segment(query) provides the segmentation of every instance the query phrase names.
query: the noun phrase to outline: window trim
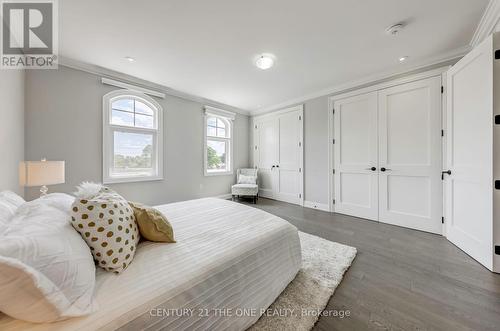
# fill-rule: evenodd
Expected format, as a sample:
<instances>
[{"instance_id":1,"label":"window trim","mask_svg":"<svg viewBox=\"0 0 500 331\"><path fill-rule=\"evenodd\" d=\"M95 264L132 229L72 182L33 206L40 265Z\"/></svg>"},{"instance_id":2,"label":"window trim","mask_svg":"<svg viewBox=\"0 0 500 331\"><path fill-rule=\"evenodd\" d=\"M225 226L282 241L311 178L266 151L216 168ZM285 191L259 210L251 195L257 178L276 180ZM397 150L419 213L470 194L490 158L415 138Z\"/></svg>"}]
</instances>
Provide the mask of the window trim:
<instances>
[{"instance_id":1,"label":"window trim","mask_svg":"<svg viewBox=\"0 0 500 331\"><path fill-rule=\"evenodd\" d=\"M233 149L234 141L234 134L233 130L235 117L235 113L230 112L223 110L207 106L205 106L204 118L203 125L204 131L203 138L204 140L203 151L204 176L223 176L232 175L233 173L234 147ZM208 171L207 148L207 140L221 141L225 142L229 145L227 153L229 153L229 156L226 160L229 164L227 168L229 170L221 171ZM229 137L216 137L208 136L207 128L208 124L208 117L214 117L224 121L227 127L226 130L226 135L229 134Z\"/></svg>"},{"instance_id":2,"label":"window trim","mask_svg":"<svg viewBox=\"0 0 500 331\"><path fill-rule=\"evenodd\" d=\"M163 155L163 109L157 101L145 94L141 92L130 90L115 90L103 96L103 130L102 153L102 178L104 184L125 183L163 180L163 164L164 160ZM152 162L154 162L156 170L156 174L151 176L138 176L112 177L110 171L113 160L113 152L114 148L113 133L116 131L134 133L153 133L153 143L156 150L152 155ZM154 123L156 128L152 129L111 124L111 120L112 102L117 99L125 98L128 96L139 100L152 107L155 112L156 117Z\"/></svg>"}]
</instances>

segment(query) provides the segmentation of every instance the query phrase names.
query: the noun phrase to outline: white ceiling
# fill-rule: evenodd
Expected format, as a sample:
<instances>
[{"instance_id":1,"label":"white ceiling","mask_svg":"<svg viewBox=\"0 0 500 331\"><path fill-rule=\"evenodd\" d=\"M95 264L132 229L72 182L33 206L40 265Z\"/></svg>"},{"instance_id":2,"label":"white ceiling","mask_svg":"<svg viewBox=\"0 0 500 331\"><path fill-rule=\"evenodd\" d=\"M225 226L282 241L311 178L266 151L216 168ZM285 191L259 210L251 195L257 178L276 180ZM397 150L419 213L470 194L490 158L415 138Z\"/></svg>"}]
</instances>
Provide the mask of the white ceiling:
<instances>
[{"instance_id":1,"label":"white ceiling","mask_svg":"<svg viewBox=\"0 0 500 331\"><path fill-rule=\"evenodd\" d=\"M262 109L368 76L393 70L399 70L461 54L468 45L488 1L484 0L281 0L209 0L151 0L145 1L123 0L60 0L60 55L68 58L118 71L181 91L247 110ZM273 53L277 58L275 67L263 72L254 66L254 58L260 53ZM407 21L407 26L396 38L384 34L385 28L400 21ZM398 64L398 58L405 55L411 56L404 65ZM137 59L132 64L125 60L126 55Z\"/></svg>"}]
</instances>

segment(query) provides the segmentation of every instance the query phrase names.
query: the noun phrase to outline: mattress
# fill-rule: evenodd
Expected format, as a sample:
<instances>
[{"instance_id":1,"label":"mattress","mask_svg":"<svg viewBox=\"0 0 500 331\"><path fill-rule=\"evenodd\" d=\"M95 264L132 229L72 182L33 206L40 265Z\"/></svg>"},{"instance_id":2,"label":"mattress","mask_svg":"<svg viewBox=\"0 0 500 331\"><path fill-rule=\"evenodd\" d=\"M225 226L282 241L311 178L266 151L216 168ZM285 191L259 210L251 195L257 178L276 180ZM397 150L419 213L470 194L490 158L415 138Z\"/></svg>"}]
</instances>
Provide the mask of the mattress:
<instances>
[{"instance_id":1,"label":"mattress","mask_svg":"<svg viewBox=\"0 0 500 331\"><path fill-rule=\"evenodd\" d=\"M156 206L173 224L177 243L171 244L144 242L140 244L133 262L122 274L117 275L98 270L95 296L100 309L91 315L49 324L34 324L16 320L0 314L0 330L161 330L243 330L255 323L267 307L275 300L297 273L301 265L301 250L297 229L287 221L258 209L220 199L208 198Z\"/></svg>"}]
</instances>

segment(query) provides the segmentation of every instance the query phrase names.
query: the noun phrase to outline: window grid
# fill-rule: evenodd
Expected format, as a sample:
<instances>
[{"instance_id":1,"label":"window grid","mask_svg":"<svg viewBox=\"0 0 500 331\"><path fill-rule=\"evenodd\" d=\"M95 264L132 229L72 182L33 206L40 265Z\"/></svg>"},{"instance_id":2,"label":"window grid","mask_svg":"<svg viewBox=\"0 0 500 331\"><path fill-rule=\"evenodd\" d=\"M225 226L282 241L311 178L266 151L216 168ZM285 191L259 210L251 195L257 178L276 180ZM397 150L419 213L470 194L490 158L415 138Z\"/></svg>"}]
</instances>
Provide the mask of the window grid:
<instances>
[{"instance_id":1,"label":"window grid","mask_svg":"<svg viewBox=\"0 0 500 331\"><path fill-rule=\"evenodd\" d=\"M138 114L142 116L146 116L151 117L154 119L154 115L142 113L136 111L136 101L138 100L134 99L122 98L123 99L118 99L113 102L112 105L117 101L124 100L132 100L133 102L133 111L126 110L117 108L113 108L113 106L111 106L111 109L118 112L122 112L126 113L133 114L133 127L137 127L137 126L136 123L136 115ZM153 110L148 106L148 107L153 113ZM139 128L144 128L142 127L138 127Z\"/></svg>"},{"instance_id":2,"label":"window grid","mask_svg":"<svg viewBox=\"0 0 500 331\"><path fill-rule=\"evenodd\" d=\"M228 135L228 131L226 127L226 125L221 119L213 117L210 117L209 120L212 119L215 119L215 126L210 124L210 123L211 122L207 121L207 127L215 129L215 135L211 135L208 133L206 134L210 137L229 138ZM224 133L223 134L219 134L220 129L221 131L222 129ZM209 130L206 131L209 132Z\"/></svg>"}]
</instances>

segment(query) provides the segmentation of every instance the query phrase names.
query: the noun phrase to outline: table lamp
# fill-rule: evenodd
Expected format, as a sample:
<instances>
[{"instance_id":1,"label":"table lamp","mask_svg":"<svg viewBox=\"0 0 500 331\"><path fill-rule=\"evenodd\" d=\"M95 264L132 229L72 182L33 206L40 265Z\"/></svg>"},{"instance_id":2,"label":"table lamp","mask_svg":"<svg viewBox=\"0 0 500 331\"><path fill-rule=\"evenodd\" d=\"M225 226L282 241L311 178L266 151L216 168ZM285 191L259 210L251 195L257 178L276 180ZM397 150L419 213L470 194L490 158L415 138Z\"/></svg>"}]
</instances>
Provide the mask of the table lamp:
<instances>
[{"instance_id":1,"label":"table lamp","mask_svg":"<svg viewBox=\"0 0 500 331\"><path fill-rule=\"evenodd\" d=\"M48 161L44 158L40 161L28 161L20 162L19 171L20 186L31 187L41 186L40 191L41 197L46 195L48 191L47 185L52 185L65 183L65 161Z\"/></svg>"}]
</instances>

